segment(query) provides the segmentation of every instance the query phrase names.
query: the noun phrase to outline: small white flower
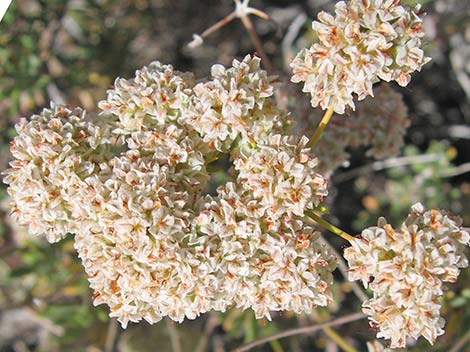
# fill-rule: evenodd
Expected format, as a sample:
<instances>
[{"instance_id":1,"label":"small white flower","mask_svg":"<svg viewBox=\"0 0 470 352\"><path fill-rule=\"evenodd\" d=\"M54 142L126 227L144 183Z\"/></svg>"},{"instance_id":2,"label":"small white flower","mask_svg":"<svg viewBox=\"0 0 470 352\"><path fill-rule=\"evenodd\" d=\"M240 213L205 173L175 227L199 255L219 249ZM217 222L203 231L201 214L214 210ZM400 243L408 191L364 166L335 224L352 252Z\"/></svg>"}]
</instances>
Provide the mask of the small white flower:
<instances>
[{"instance_id":1,"label":"small white flower","mask_svg":"<svg viewBox=\"0 0 470 352\"><path fill-rule=\"evenodd\" d=\"M226 152L235 146L233 144L236 139L238 144L253 143L278 130L285 123L286 113L277 109L273 97L275 78L268 76L266 72L260 69L260 59L247 55L242 61L234 60L231 68L226 68L221 65L213 65L211 71L212 79L198 84L194 87L194 95L184 114L185 118L189 119L188 123L200 134L204 141L219 151Z\"/></svg>"}]
</instances>

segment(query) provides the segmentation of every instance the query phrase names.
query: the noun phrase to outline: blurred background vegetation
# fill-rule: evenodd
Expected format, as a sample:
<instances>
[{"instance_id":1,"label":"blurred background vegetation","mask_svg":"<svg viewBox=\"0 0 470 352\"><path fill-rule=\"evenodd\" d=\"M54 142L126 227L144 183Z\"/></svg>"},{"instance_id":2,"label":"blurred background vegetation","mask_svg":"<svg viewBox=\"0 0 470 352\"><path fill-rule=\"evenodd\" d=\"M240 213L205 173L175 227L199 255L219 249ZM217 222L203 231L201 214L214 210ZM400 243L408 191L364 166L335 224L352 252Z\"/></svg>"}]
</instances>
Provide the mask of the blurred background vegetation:
<instances>
[{"instance_id":1,"label":"blurred background vegetation","mask_svg":"<svg viewBox=\"0 0 470 352\"><path fill-rule=\"evenodd\" d=\"M96 105L117 76L131 77L136 69L154 60L170 63L180 70L191 70L199 77L207 76L212 63L229 65L232 59L256 51L240 21L233 21L207 38L202 46L192 50L187 47L194 33L200 33L233 10L233 0L13 0L0 26L0 170L6 169L10 158L9 141L15 136L14 125L19 119L38 112L51 101L81 106L90 111L97 111ZM41 239L29 237L9 219L5 185L1 185L0 194L0 351L176 351L221 351L230 350L246 342L294 327L303 326L360 310L360 301L353 295L351 285L338 273L334 290L335 302L327 309L319 309L311 316L298 316L288 313L274 315L273 322L256 321L252 313L232 310L224 314L211 313L180 325L164 321L152 326L145 323L133 324L124 332L114 320L109 319L106 307L93 307L87 280L73 247L73 237L52 246ZM379 162L368 159L363 150L354 150L348 167L338 169L332 177L330 210L337 224L352 234L374 224L379 216L385 216L395 227L404 219L411 204L420 201L427 207L444 208L461 215L466 225L470 225L470 181L469 177L470 131L470 0L422 0L427 15L424 23L427 34L426 52L434 60L401 91L408 106L411 121L402 155ZM283 82L288 80L288 63L297 50L311 41L310 22L320 10L332 10L335 0L254 0L249 4L268 13L272 20L253 19L266 51ZM457 284L449 286L442 303L447 333L432 347L421 339L410 351L450 351L470 327L470 271L465 269ZM301 335L272 342L256 349L260 351L335 351L340 349L322 332L309 336ZM375 334L364 320L338 328L361 352ZM343 244L333 238L331 242L340 252ZM413 5L418 1L403 1Z\"/></svg>"}]
</instances>

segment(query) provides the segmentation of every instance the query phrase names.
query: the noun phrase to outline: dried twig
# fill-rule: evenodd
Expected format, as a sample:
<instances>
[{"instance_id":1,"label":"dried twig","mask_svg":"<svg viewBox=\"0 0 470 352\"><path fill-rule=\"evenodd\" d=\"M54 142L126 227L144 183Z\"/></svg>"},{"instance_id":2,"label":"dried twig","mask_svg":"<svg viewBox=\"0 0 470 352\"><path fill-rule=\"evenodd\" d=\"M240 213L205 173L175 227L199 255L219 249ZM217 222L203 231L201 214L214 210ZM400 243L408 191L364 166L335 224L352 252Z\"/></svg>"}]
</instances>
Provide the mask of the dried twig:
<instances>
[{"instance_id":1,"label":"dried twig","mask_svg":"<svg viewBox=\"0 0 470 352\"><path fill-rule=\"evenodd\" d=\"M166 323L166 325L172 348L172 352L182 352L182 349L179 335L177 330L175 327L174 323L169 320L170 319L165 319Z\"/></svg>"},{"instance_id":2,"label":"dried twig","mask_svg":"<svg viewBox=\"0 0 470 352\"><path fill-rule=\"evenodd\" d=\"M242 16L241 20L245 28L249 34L252 42L255 47L257 52L260 56L265 67L268 72L272 72L273 68L271 61L267 56L263 48L262 42L257 33L252 22L248 16Z\"/></svg>"},{"instance_id":3,"label":"dried twig","mask_svg":"<svg viewBox=\"0 0 470 352\"><path fill-rule=\"evenodd\" d=\"M221 20L217 22L213 25L208 28L203 32L199 35L195 34L193 36L193 40L187 45L191 48L195 48L203 43L203 39L205 38L222 27L236 18L236 12L234 11L225 17Z\"/></svg>"},{"instance_id":4,"label":"dried twig","mask_svg":"<svg viewBox=\"0 0 470 352\"><path fill-rule=\"evenodd\" d=\"M297 328L286 330L280 333L269 336L255 340L240 347L234 350L233 352L243 352L248 351L253 348L269 342L275 340L283 338L300 334L310 334L320 330L322 330L326 327L329 327L341 325L362 319L366 317L363 313L354 313L331 321L326 323Z\"/></svg>"},{"instance_id":5,"label":"dried twig","mask_svg":"<svg viewBox=\"0 0 470 352\"><path fill-rule=\"evenodd\" d=\"M337 175L332 178L332 182L335 184L341 183L355 178L359 176L366 175L372 172L379 171L385 169L416 164L421 163L430 163L438 161L443 159L446 157L441 153L433 153L429 154L424 154L409 156L399 157L395 157L384 160L374 162L345 172Z\"/></svg>"},{"instance_id":6,"label":"dried twig","mask_svg":"<svg viewBox=\"0 0 470 352\"><path fill-rule=\"evenodd\" d=\"M104 348L104 352L112 352L115 350L118 334L119 327L118 323L116 319L110 319L108 326L105 344Z\"/></svg>"},{"instance_id":7,"label":"dried twig","mask_svg":"<svg viewBox=\"0 0 470 352\"><path fill-rule=\"evenodd\" d=\"M456 352L463 351L463 349L470 340L470 329L464 336L459 339L456 343L449 351L450 352Z\"/></svg>"},{"instance_id":8,"label":"dried twig","mask_svg":"<svg viewBox=\"0 0 470 352\"><path fill-rule=\"evenodd\" d=\"M219 318L217 313L211 312L206 323L203 334L200 338L196 348L195 348L194 352L203 352L207 350L207 345L210 337L213 331L217 326L219 323Z\"/></svg>"},{"instance_id":9,"label":"dried twig","mask_svg":"<svg viewBox=\"0 0 470 352\"><path fill-rule=\"evenodd\" d=\"M249 0L234 0L236 5L235 10L218 22L211 26L199 35L194 33L193 39L188 45L189 48L194 48L202 44L204 39L212 33L216 31L236 18L240 18L245 28L249 34L251 40L257 52L260 56L267 71L272 71L273 67L271 62L264 51L262 43L249 16L251 14L267 20L269 19L269 15L258 9L249 7Z\"/></svg>"}]
</instances>

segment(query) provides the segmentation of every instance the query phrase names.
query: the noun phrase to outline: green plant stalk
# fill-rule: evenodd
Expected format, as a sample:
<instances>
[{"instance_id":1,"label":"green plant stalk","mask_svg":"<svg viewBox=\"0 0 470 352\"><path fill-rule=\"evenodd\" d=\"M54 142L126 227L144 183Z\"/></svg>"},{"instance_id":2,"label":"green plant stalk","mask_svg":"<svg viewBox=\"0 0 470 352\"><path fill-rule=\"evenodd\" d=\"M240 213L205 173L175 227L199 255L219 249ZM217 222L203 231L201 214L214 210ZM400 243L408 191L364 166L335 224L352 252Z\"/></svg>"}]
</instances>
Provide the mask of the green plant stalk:
<instances>
[{"instance_id":1,"label":"green plant stalk","mask_svg":"<svg viewBox=\"0 0 470 352\"><path fill-rule=\"evenodd\" d=\"M333 340L340 348L346 352L358 352L358 350L357 350L352 346L342 337L333 329L330 327L324 327L323 330L327 336Z\"/></svg>"},{"instance_id":2,"label":"green plant stalk","mask_svg":"<svg viewBox=\"0 0 470 352\"><path fill-rule=\"evenodd\" d=\"M324 129L325 129L328 124L330 119L334 112L334 107L330 107L325 113L316 129L307 146L313 148L317 143L321 137Z\"/></svg>"},{"instance_id":3,"label":"green plant stalk","mask_svg":"<svg viewBox=\"0 0 470 352\"><path fill-rule=\"evenodd\" d=\"M284 351L279 341L278 340L274 340L270 342L270 345L274 352L284 352Z\"/></svg>"},{"instance_id":4,"label":"green plant stalk","mask_svg":"<svg viewBox=\"0 0 470 352\"><path fill-rule=\"evenodd\" d=\"M320 225L331 232L350 242L355 239L354 238L354 237L342 230L331 224L317 215L312 211L308 211L306 215L315 221Z\"/></svg>"}]
</instances>

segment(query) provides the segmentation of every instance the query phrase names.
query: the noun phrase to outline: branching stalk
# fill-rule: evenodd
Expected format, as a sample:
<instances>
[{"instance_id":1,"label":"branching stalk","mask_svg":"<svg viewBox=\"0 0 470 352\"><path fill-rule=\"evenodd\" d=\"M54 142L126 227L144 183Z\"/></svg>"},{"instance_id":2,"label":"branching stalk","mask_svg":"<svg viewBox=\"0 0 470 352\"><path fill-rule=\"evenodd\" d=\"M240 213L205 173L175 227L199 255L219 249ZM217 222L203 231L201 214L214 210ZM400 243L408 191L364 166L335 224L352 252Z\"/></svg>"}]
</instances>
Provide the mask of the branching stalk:
<instances>
[{"instance_id":1,"label":"branching stalk","mask_svg":"<svg viewBox=\"0 0 470 352\"><path fill-rule=\"evenodd\" d=\"M272 72L273 68L272 64L265 52L261 41L249 16L251 14L267 20L269 19L269 15L258 9L249 7L249 0L234 0L236 5L236 9L219 21L212 25L199 35L193 35L193 41L187 45L191 48L197 47L203 43L203 39L227 24L236 18L240 18L245 28L249 34L251 40L265 67L268 72Z\"/></svg>"},{"instance_id":2,"label":"branching stalk","mask_svg":"<svg viewBox=\"0 0 470 352\"><path fill-rule=\"evenodd\" d=\"M262 42L257 33L251 20L248 16L244 16L240 18L245 28L249 34L252 42L257 52L260 56L262 61L263 62L265 67L268 72L272 72L273 68L272 64L270 60L267 56L263 48Z\"/></svg>"}]
</instances>

